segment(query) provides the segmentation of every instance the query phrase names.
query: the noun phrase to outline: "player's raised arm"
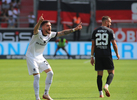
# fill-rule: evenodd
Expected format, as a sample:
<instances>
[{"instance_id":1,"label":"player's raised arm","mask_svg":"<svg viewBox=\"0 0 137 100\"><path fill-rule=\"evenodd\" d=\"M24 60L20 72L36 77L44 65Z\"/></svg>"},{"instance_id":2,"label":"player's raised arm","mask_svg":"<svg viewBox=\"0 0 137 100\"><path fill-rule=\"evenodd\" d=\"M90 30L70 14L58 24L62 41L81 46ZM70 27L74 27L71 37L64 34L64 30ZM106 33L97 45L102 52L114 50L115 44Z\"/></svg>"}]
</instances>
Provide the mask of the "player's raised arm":
<instances>
[{"instance_id":1,"label":"player's raised arm","mask_svg":"<svg viewBox=\"0 0 137 100\"><path fill-rule=\"evenodd\" d=\"M35 26L34 29L33 34L37 34L40 26L44 19L43 16L43 14L42 14L39 19L39 20Z\"/></svg>"},{"instance_id":2,"label":"player's raised arm","mask_svg":"<svg viewBox=\"0 0 137 100\"><path fill-rule=\"evenodd\" d=\"M72 29L68 29L58 32L57 36L60 37L58 36L63 36L71 33L82 29L82 21L78 26Z\"/></svg>"},{"instance_id":3,"label":"player's raised arm","mask_svg":"<svg viewBox=\"0 0 137 100\"><path fill-rule=\"evenodd\" d=\"M115 52L118 59L117 60L121 59L120 58L119 54L118 53L118 48L117 47L116 40L113 40L111 41Z\"/></svg>"}]
</instances>

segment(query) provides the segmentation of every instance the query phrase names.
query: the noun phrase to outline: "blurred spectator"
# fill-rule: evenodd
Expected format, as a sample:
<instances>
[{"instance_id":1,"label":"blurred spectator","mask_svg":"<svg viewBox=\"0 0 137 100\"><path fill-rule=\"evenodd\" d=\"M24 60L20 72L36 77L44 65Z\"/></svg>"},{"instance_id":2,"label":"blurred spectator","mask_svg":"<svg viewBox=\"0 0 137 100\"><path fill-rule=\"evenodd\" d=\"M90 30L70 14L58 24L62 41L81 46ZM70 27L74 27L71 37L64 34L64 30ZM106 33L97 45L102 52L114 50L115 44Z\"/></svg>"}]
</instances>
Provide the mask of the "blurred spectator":
<instances>
[{"instance_id":1,"label":"blurred spectator","mask_svg":"<svg viewBox=\"0 0 137 100\"><path fill-rule=\"evenodd\" d=\"M0 21L1 27L11 27L9 28L17 27L18 16L20 13L20 8L19 10L20 6L20 0L0 0L0 8L1 6L0 11Z\"/></svg>"},{"instance_id":2,"label":"blurred spectator","mask_svg":"<svg viewBox=\"0 0 137 100\"><path fill-rule=\"evenodd\" d=\"M35 21L35 15L34 17L33 12L29 12L31 13L28 15L29 27L32 28L34 27Z\"/></svg>"},{"instance_id":3,"label":"blurred spectator","mask_svg":"<svg viewBox=\"0 0 137 100\"><path fill-rule=\"evenodd\" d=\"M11 5L13 7L17 7L17 2L14 0L12 0Z\"/></svg>"},{"instance_id":4,"label":"blurred spectator","mask_svg":"<svg viewBox=\"0 0 137 100\"><path fill-rule=\"evenodd\" d=\"M16 7L20 9L20 4L21 6L20 0L16 0L17 2L17 3Z\"/></svg>"},{"instance_id":5,"label":"blurred spectator","mask_svg":"<svg viewBox=\"0 0 137 100\"><path fill-rule=\"evenodd\" d=\"M8 23L8 19L6 15L4 13L1 17L1 21L0 24L2 28L7 28L8 26L7 21Z\"/></svg>"},{"instance_id":6,"label":"blurred spectator","mask_svg":"<svg viewBox=\"0 0 137 100\"><path fill-rule=\"evenodd\" d=\"M8 10L4 9L5 10L2 10L1 14L3 17L4 13L8 18Z\"/></svg>"},{"instance_id":7,"label":"blurred spectator","mask_svg":"<svg viewBox=\"0 0 137 100\"><path fill-rule=\"evenodd\" d=\"M19 13L18 14L17 10L12 7L11 7L9 11L8 12L9 17L13 17L13 18L15 21L15 27L17 27L17 21L19 20L17 20Z\"/></svg>"},{"instance_id":8,"label":"blurred spectator","mask_svg":"<svg viewBox=\"0 0 137 100\"><path fill-rule=\"evenodd\" d=\"M18 7L14 7L14 10L16 10L19 17L20 12L20 8Z\"/></svg>"},{"instance_id":9,"label":"blurred spectator","mask_svg":"<svg viewBox=\"0 0 137 100\"><path fill-rule=\"evenodd\" d=\"M12 7L20 8L20 0L12 0L11 4L11 8Z\"/></svg>"},{"instance_id":10,"label":"blurred spectator","mask_svg":"<svg viewBox=\"0 0 137 100\"><path fill-rule=\"evenodd\" d=\"M0 17L0 22L1 22L5 19L9 19L7 18L8 16L8 12L7 14L6 10L5 10L1 12Z\"/></svg>"},{"instance_id":11,"label":"blurred spectator","mask_svg":"<svg viewBox=\"0 0 137 100\"><path fill-rule=\"evenodd\" d=\"M16 24L15 19L14 21L13 17L9 17L8 23L8 27L11 28L15 28Z\"/></svg>"},{"instance_id":12,"label":"blurred spectator","mask_svg":"<svg viewBox=\"0 0 137 100\"><path fill-rule=\"evenodd\" d=\"M8 2L6 1L2 3L2 13L6 15L8 18L8 11L10 7L10 4L6 3Z\"/></svg>"},{"instance_id":13,"label":"blurred spectator","mask_svg":"<svg viewBox=\"0 0 137 100\"><path fill-rule=\"evenodd\" d=\"M1 22L5 22L9 20L8 19L6 15L7 14L2 14L2 17Z\"/></svg>"},{"instance_id":14,"label":"blurred spectator","mask_svg":"<svg viewBox=\"0 0 137 100\"><path fill-rule=\"evenodd\" d=\"M8 10L8 14L10 17L14 16L12 17L16 20L18 16L18 14L17 10L12 7L11 7L9 11Z\"/></svg>"},{"instance_id":15,"label":"blurred spectator","mask_svg":"<svg viewBox=\"0 0 137 100\"><path fill-rule=\"evenodd\" d=\"M6 1L2 3L2 10L8 10L10 8L10 4L6 3L8 2Z\"/></svg>"},{"instance_id":16,"label":"blurred spectator","mask_svg":"<svg viewBox=\"0 0 137 100\"><path fill-rule=\"evenodd\" d=\"M2 3L7 2L7 4L10 4L11 2L11 0L2 0Z\"/></svg>"},{"instance_id":17,"label":"blurred spectator","mask_svg":"<svg viewBox=\"0 0 137 100\"><path fill-rule=\"evenodd\" d=\"M81 22L81 18L79 17L79 13L77 13L76 16L73 17L73 27L75 27ZM76 31L75 30L73 37L74 41L79 41L80 37L80 30Z\"/></svg>"}]
</instances>

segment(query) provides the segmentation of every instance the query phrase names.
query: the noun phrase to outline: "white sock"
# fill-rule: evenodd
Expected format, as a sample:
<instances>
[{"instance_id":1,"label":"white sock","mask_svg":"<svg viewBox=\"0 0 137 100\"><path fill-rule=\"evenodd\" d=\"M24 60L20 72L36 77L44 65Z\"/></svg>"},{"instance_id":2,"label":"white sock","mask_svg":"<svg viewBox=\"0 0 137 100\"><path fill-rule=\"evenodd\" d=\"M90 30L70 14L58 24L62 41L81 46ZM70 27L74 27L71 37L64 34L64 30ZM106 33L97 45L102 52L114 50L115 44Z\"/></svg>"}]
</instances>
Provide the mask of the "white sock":
<instances>
[{"instance_id":1,"label":"white sock","mask_svg":"<svg viewBox=\"0 0 137 100\"><path fill-rule=\"evenodd\" d=\"M108 88L110 86L107 84L105 84L105 87Z\"/></svg>"},{"instance_id":2,"label":"white sock","mask_svg":"<svg viewBox=\"0 0 137 100\"><path fill-rule=\"evenodd\" d=\"M103 95L103 92L101 91L99 91L99 95Z\"/></svg>"},{"instance_id":3,"label":"white sock","mask_svg":"<svg viewBox=\"0 0 137 100\"><path fill-rule=\"evenodd\" d=\"M44 94L47 95L49 94L49 90L52 82L53 76L53 71L49 71L47 74L46 80L45 83L46 87L45 85L45 90Z\"/></svg>"},{"instance_id":4,"label":"white sock","mask_svg":"<svg viewBox=\"0 0 137 100\"><path fill-rule=\"evenodd\" d=\"M33 85L35 93L36 99L36 100L39 99L39 84L40 74L38 74L34 76L34 81Z\"/></svg>"}]
</instances>

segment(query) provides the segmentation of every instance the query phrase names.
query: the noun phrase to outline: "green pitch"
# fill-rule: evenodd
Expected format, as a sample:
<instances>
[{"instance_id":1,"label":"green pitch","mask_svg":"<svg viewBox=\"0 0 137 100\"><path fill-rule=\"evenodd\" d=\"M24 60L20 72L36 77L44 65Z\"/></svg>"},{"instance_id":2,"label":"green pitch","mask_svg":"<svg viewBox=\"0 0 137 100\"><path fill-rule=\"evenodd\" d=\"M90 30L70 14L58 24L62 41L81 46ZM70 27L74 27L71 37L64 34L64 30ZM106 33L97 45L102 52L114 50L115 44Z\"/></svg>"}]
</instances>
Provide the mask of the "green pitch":
<instances>
[{"instance_id":1,"label":"green pitch","mask_svg":"<svg viewBox=\"0 0 137 100\"><path fill-rule=\"evenodd\" d=\"M55 100L100 100L98 90L97 91L96 78L97 76L93 66L91 66L90 61L91 60L48 60L48 61L52 68L54 72L54 77L53 82L50 89L50 96ZM27 65L25 60L0 60L0 100L35 100L33 88L33 76L29 76L28 74ZM106 97L104 92L104 98L102 98L102 100L137 100L137 60L114 60L115 68L115 72L114 79L112 83L109 88L111 95L110 97ZM42 98L42 96L44 92L46 75L43 71L43 73L41 73L40 84L40 95ZM105 72L104 70L103 85L104 86L106 80L107 74L106 70Z\"/></svg>"}]
</instances>

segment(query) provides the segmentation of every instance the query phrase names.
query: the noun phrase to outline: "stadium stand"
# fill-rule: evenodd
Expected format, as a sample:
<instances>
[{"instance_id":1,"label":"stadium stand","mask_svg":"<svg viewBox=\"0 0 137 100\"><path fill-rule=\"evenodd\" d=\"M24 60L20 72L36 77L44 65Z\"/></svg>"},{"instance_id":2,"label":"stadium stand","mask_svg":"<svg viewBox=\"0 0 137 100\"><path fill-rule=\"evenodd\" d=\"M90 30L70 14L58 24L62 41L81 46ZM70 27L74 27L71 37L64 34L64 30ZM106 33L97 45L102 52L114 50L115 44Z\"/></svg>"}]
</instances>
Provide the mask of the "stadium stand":
<instances>
[{"instance_id":1,"label":"stadium stand","mask_svg":"<svg viewBox=\"0 0 137 100\"><path fill-rule=\"evenodd\" d=\"M21 0L21 4L20 13L20 18L19 19L20 23L19 24L20 28L24 28L29 27L28 18L29 13L33 11L33 4L34 6L33 0Z\"/></svg>"},{"instance_id":2,"label":"stadium stand","mask_svg":"<svg viewBox=\"0 0 137 100\"><path fill-rule=\"evenodd\" d=\"M18 27L17 22L18 24L18 18L20 11L19 6L20 8L20 0L1 0L0 3L0 24L1 28L8 28L9 27L10 29L11 25L11 22L13 22L12 29L14 27Z\"/></svg>"},{"instance_id":3,"label":"stadium stand","mask_svg":"<svg viewBox=\"0 0 137 100\"><path fill-rule=\"evenodd\" d=\"M101 25L101 18L103 15L107 15L111 17L112 19L112 28L136 28L137 24L137 20L132 20L132 16L133 14L137 17L136 8L135 10L131 9L135 0L125 0L127 1L122 0L116 1L118 0L60 0L60 9L57 0L7 0L7 4L5 2L6 0L0 0L0 20L1 28L5 27L10 28L17 28L15 27L22 28L29 28L28 14L29 15L32 11L35 16L35 24L42 13L44 14L44 18L52 23L52 27L53 31L58 31L63 29L72 28L72 19L76 12L79 12L80 14L81 19L83 23L83 30L82 28L81 33L82 39L81 37L80 41L86 41L91 39L87 39L87 37L91 37L91 34L93 30L97 27ZM12 6L17 13L18 11L17 17L17 21L13 20L12 16L9 16L7 9L11 8ZM68 41L73 41L72 37L73 35L74 34L70 34L70 36L65 37ZM113 6L113 4L117 5L117 3L120 5L125 5L123 6ZM46 4L42 2L47 2ZM59 14L59 10L60 12L60 17ZM134 19L137 18L135 16ZM109 5L109 6L106 5L110 4ZM61 18L60 19L60 20L57 19Z\"/></svg>"}]
</instances>

